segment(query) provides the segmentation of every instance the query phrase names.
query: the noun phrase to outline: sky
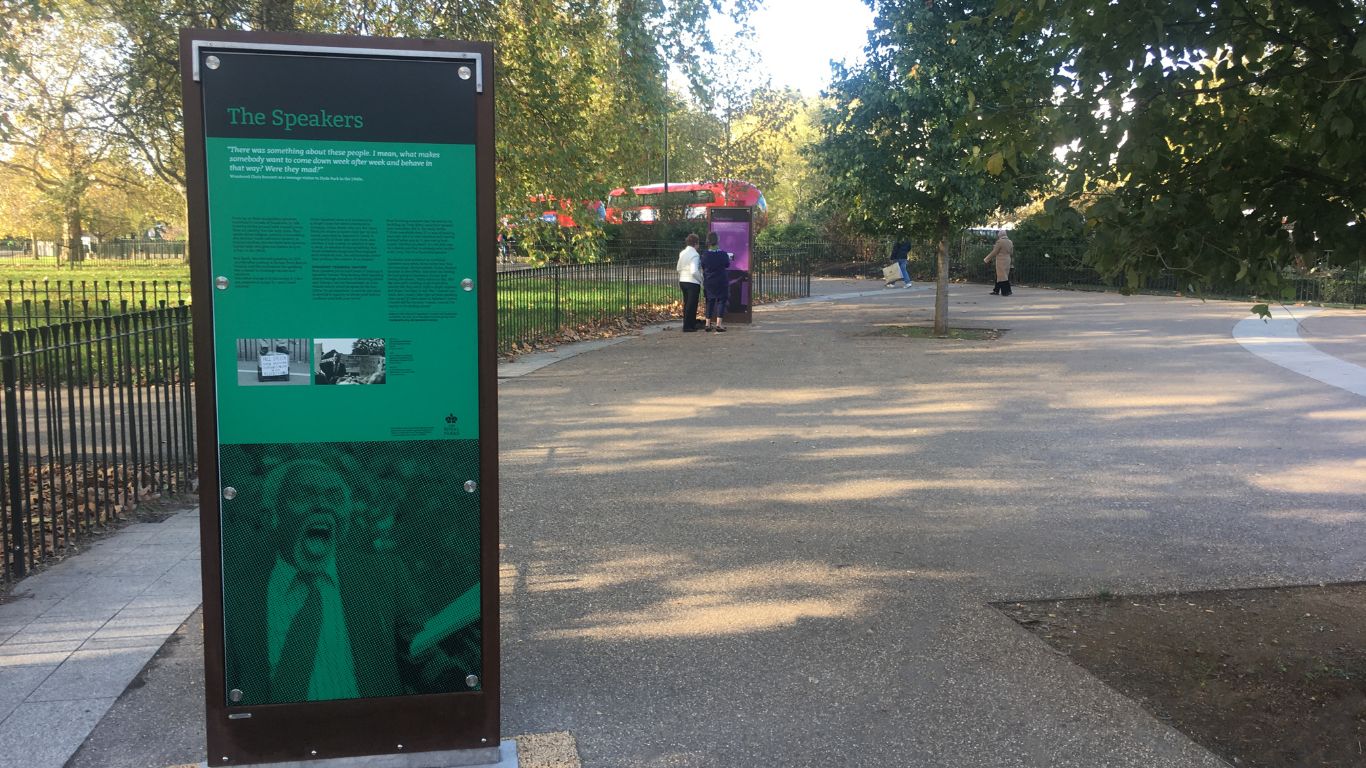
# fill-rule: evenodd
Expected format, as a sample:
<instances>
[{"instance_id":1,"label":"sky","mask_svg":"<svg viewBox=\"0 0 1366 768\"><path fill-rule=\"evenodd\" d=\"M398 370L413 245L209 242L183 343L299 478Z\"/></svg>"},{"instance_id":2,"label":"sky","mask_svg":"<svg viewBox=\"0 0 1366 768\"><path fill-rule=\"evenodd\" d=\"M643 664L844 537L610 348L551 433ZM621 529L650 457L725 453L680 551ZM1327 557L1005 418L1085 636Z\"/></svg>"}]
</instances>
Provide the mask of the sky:
<instances>
[{"instance_id":1,"label":"sky","mask_svg":"<svg viewBox=\"0 0 1366 768\"><path fill-rule=\"evenodd\" d=\"M866 36L872 24L872 12L862 0L767 0L764 7L754 15L753 24L757 34L753 44L764 61L765 71L775 87L793 87L808 96L817 96L830 80L829 60L860 60ZM725 39L717 35L718 44Z\"/></svg>"}]
</instances>

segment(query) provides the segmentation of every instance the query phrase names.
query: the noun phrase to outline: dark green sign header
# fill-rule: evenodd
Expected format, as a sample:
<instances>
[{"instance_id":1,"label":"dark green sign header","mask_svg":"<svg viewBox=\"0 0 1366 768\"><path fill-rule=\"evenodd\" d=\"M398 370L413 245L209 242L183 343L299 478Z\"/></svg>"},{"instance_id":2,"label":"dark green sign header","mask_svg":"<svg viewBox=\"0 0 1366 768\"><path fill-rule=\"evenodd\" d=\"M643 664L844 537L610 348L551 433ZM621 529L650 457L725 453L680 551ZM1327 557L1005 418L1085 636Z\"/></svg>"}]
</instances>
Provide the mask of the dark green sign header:
<instances>
[{"instance_id":1,"label":"dark green sign header","mask_svg":"<svg viewBox=\"0 0 1366 768\"><path fill-rule=\"evenodd\" d=\"M380 67L371 59L336 56L290 56L204 48L199 55L215 57L215 67L201 66L206 136L219 138L301 140L423 144L475 144L475 114L466 106L477 96L472 66L463 65L471 77L461 78L461 65L446 60L400 59L384 61Z\"/></svg>"}]
</instances>

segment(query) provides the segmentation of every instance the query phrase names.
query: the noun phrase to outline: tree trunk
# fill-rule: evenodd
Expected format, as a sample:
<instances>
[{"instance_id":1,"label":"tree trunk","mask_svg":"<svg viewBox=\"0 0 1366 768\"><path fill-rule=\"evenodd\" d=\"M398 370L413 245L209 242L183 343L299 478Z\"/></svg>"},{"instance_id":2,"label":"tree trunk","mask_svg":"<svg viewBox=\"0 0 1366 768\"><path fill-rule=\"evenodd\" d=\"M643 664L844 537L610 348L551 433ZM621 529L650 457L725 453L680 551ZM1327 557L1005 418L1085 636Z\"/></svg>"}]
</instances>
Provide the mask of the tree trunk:
<instances>
[{"instance_id":1,"label":"tree trunk","mask_svg":"<svg viewBox=\"0 0 1366 768\"><path fill-rule=\"evenodd\" d=\"M947 299L949 271L947 238L948 234L948 223L946 219L941 218L936 226L937 252L937 267L934 321L933 334L937 337L945 337L948 333L948 303Z\"/></svg>"},{"instance_id":2,"label":"tree trunk","mask_svg":"<svg viewBox=\"0 0 1366 768\"><path fill-rule=\"evenodd\" d=\"M79 201L74 201L67 206L65 213L65 225L68 248L68 265L73 266L84 259L83 236L81 217L81 209Z\"/></svg>"}]
</instances>

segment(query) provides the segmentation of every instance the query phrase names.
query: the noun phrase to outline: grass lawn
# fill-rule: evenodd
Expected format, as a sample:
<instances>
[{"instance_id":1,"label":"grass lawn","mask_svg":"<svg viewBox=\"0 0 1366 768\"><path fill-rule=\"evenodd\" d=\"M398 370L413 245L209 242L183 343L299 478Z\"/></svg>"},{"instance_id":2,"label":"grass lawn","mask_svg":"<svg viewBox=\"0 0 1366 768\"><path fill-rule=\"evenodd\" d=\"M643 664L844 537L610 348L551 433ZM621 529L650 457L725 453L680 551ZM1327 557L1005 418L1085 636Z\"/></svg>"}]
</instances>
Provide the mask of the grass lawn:
<instances>
[{"instance_id":1,"label":"grass lawn","mask_svg":"<svg viewBox=\"0 0 1366 768\"><path fill-rule=\"evenodd\" d=\"M18 280L39 281L86 282L149 281L169 281L173 284L178 280L188 284L189 276L189 264L177 259L129 260L103 260L91 257L72 268L64 263L58 266L52 258L37 260L21 257L0 258L0 284Z\"/></svg>"}]
</instances>

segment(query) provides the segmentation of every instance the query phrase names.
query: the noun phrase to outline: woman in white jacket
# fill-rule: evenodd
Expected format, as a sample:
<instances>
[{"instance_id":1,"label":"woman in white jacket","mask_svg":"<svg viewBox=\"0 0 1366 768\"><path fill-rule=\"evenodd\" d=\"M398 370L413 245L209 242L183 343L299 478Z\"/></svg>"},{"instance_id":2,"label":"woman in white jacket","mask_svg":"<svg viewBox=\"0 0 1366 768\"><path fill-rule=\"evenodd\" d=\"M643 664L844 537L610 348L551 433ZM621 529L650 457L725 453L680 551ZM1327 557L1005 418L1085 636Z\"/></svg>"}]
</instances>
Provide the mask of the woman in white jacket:
<instances>
[{"instance_id":1,"label":"woman in white jacket","mask_svg":"<svg viewBox=\"0 0 1366 768\"><path fill-rule=\"evenodd\" d=\"M680 253L677 264L679 283L683 296L683 332L697 332L697 316L702 278L699 253L697 247L700 241L696 234L688 234L685 247Z\"/></svg>"}]
</instances>

